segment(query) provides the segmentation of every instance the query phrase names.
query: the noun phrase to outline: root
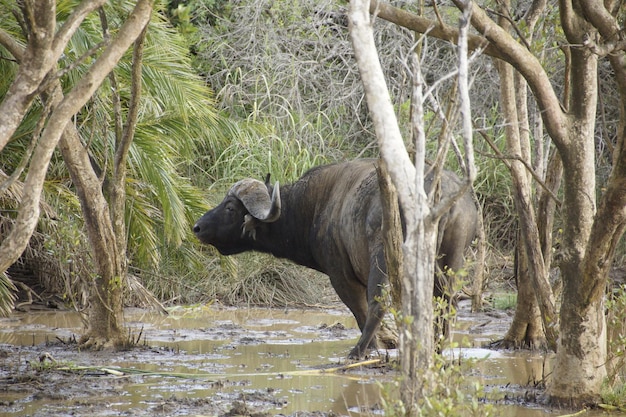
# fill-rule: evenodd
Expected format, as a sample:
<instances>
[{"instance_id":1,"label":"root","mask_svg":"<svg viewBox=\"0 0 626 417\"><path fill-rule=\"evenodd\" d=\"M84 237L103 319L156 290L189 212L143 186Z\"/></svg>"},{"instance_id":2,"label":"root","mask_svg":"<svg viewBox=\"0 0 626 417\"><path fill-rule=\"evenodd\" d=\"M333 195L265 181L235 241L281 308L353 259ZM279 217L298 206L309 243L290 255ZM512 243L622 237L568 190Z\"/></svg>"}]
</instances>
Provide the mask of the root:
<instances>
[{"instance_id":1,"label":"root","mask_svg":"<svg viewBox=\"0 0 626 417\"><path fill-rule=\"evenodd\" d=\"M531 350L544 351L548 350L548 345L547 341L545 337L531 337L527 336L520 340L509 338L506 337L502 339L494 341L488 344L487 347L491 349L514 350L525 350L523 349Z\"/></svg>"},{"instance_id":2,"label":"root","mask_svg":"<svg viewBox=\"0 0 626 417\"><path fill-rule=\"evenodd\" d=\"M90 334L92 333L88 333L85 335L81 336L78 342L78 345L80 349L96 351L115 349L121 342L114 340L96 336Z\"/></svg>"}]
</instances>

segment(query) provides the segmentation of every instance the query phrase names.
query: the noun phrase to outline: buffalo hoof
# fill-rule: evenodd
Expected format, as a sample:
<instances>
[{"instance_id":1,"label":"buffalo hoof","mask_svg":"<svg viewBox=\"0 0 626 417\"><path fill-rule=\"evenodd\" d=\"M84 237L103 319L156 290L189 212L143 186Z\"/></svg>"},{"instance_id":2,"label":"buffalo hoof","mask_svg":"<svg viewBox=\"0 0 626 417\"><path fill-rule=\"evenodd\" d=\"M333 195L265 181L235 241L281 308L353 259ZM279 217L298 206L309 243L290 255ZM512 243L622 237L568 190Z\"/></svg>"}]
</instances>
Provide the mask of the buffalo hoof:
<instances>
[{"instance_id":1,"label":"buffalo hoof","mask_svg":"<svg viewBox=\"0 0 626 417\"><path fill-rule=\"evenodd\" d=\"M358 361L364 359L366 355L367 352L363 352L358 346L351 350L347 357L350 360Z\"/></svg>"},{"instance_id":2,"label":"buffalo hoof","mask_svg":"<svg viewBox=\"0 0 626 417\"><path fill-rule=\"evenodd\" d=\"M378 346L375 340L366 348L363 348L358 344L352 349L348 355L348 359L357 361L365 359L370 352L374 352L378 351Z\"/></svg>"}]
</instances>

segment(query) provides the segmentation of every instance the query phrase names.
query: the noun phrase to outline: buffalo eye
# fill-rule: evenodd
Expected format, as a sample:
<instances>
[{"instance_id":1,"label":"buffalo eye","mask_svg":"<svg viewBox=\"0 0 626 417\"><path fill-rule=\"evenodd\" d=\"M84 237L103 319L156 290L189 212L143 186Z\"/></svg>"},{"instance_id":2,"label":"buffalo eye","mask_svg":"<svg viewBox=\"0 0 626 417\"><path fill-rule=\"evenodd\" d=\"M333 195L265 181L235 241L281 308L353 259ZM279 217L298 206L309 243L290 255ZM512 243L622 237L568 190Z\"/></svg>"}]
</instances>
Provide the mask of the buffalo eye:
<instances>
[{"instance_id":1,"label":"buffalo eye","mask_svg":"<svg viewBox=\"0 0 626 417\"><path fill-rule=\"evenodd\" d=\"M236 203L232 202L228 202L225 207L225 211L226 219L230 221L234 221L238 220L240 214L238 208L236 207Z\"/></svg>"}]
</instances>

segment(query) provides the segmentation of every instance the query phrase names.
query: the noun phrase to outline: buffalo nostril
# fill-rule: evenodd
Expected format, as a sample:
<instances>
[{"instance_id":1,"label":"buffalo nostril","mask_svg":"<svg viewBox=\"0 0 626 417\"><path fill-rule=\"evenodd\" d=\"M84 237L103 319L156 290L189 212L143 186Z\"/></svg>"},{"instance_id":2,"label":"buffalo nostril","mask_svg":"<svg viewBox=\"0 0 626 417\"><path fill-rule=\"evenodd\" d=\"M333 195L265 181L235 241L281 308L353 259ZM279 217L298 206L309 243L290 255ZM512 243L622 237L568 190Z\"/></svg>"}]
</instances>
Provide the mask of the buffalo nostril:
<instances>
[{"instance_id":1,"label":"buffalo nostril","mask_svg":"<svg viewBox=\"0 0 626 417\"><path fill-rule=\"evenodd\" d=\"M193 231L195 234L199 233L201 229L199 225L197 223L195 226L194 224Z\"/></svg>"}]
</instances>

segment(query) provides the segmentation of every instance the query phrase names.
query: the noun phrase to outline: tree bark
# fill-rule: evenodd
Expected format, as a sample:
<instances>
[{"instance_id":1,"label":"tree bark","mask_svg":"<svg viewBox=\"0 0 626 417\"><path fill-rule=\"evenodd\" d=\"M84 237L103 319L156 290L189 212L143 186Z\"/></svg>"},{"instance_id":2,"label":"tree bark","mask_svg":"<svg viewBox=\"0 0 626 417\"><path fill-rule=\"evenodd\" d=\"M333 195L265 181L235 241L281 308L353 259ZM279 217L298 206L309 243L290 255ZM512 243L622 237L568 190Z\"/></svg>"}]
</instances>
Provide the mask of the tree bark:
<instances>
[{"instance_id":1,"label":"tree bark","mask_svg":"<svg viewBox=\"0 0 626 417\"><path fill-rule=\"evenodd\" d=\"M567 126L570 136L556 142L563 162L564 182L563 210L564 214L563 237L563 258L560 264L563 282L560 335L554 372L548 388L548 394L553 402L578 405L598 401L603 380L606 376L606 328L603 296L597 296L605 290L606 277L587 273L584 258L586 252L595 250L590 246L598 243L590 240L592 224L605 221L599 217L593 218L596 214L595 199L595 168L594 133L597 96L597 57L588 51L574 48L572 52L572 85L578 88L572 88L569 104L570 113L567 119ZM575 33L569 33L569 41L580 40Z\"/></svg>"},{"instance_id":2,"label":"tree bark","mask_svg":"<svg viewBox=\"0 0 626 417\"><path fill-rule=\"evenodd\" d=\"M392 306L396 312L400 313L402 305L401 303L402 297L402 273L403 269L402 250L403 237L397 192L388 173L385 161L381 158L377 170L377 171L382 200L383 200L383 222L382 229L387 273L390 285L391 300Z\"/></svg>"},{"instance_id":3,"label":"tree bark","mask_svg":"<svg viewBox=\"0 0 626 417\"><path fill-rule=\"evenodd\" d=\"M23 3L24 18L32 33L23 34L29 39L26 48L22 50L19 46L8 42L3 42L3 45L12 45L13 55L20 64L17 74L0 106L0 150L5 147L21 122L36 95L39 86L48 72L53 68L56 62L52 54L52 43L54 39L56 20L55 0L45 1L27 1ZM12 38L7 34L8 40Z\"/></svg>"},{"instance_id":4,"label":"tree bark","mask_svg":"<svg viewBox=\"0 0 626 417\"><path fill-rule=\"evenodd\" d=\"M99 348L104 346L121 344L123 335L123 312L122 308L123 280L125 271L122 259L125 255L119 253L107 202L102 193L101 184L90 163L88 152L83 146L76 130L70 125L66 130L59 144L61 152L79 197L97 271L90 294L89 327L87 334L81 338L81 343L93 347Z\"/></svg>"},{"instance_id":5,"label":"tree bark","mask_svg":"<svg viewBox=\"0 0 626 417\"><path fill-rule=\"evenodd\" d=\"M131 91L128 108L127 117L122 131L116 134L116 145L113 170L113 177L110 182L111 186L109 194L110 195L111 215L113 222L114 231L117 238L118 251L121 255L126 253L126 232L125 213L126 191L126 169L128 156L133 139L138 117L139 105L141 98L142 70L142 65L144 45L145 38L148 26L146 25L141 32L134 45L131 71L132 75ZM117 95L119 91L114 91L113 94Z\"/></svg>"},{"instance_id":6,"label":"tree bark","mask_svg":"<svg viewBox=\"0 0 626 417\"><path fill-rule=\"evenodd\" d=\"M56 62L67 42L78 26L89 12L102 4L105 0L86 2L76 9L55 35L56 11L54 1L26 1L23 5L23 11L31 33L24 34L29 41L23 51L17 42L13 42L11 37L5 33L0 37L0 41L13 55L19 65L17 76L11 85L0 107L0 151L8 143L30 106L46 75L55 68ZM39 206L43 184L50 159L63 129L62 124L68 122L70 115L58 112L52 115L35 148L24 184L24 188L30 191L23 196L13 228L4 239L0 248L0 271L6 271L20 256L28 244L39 219Z\"/></svg>"}]
</instances>

